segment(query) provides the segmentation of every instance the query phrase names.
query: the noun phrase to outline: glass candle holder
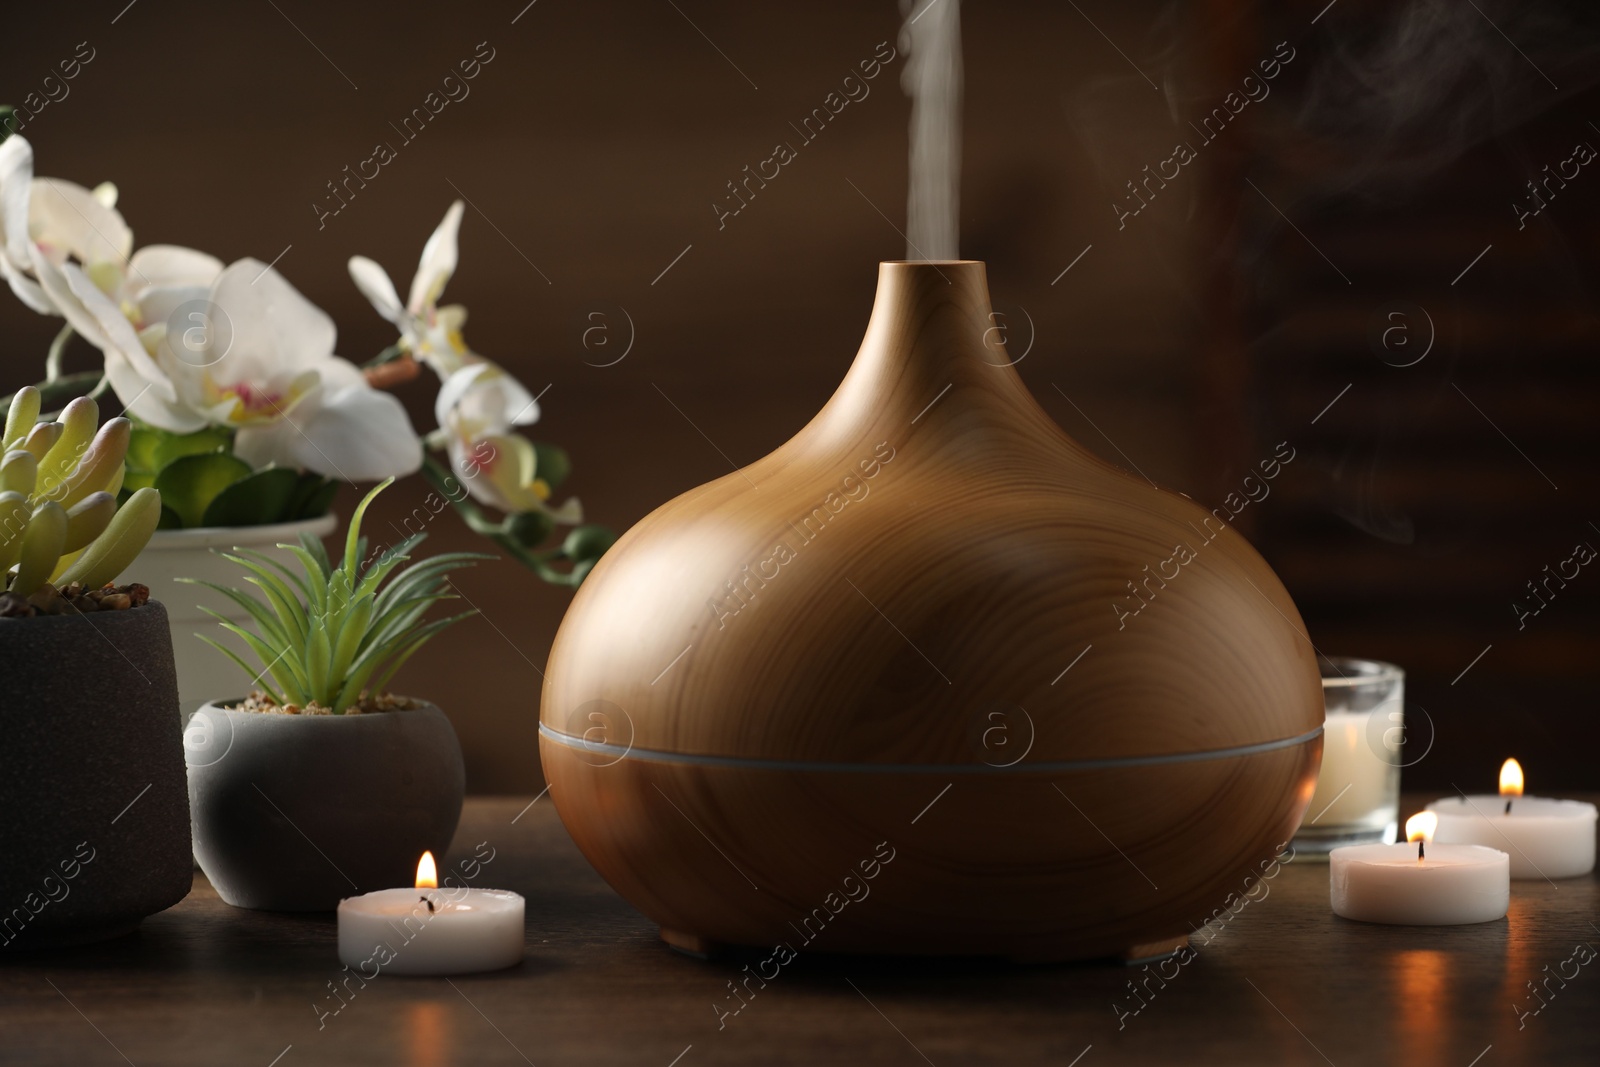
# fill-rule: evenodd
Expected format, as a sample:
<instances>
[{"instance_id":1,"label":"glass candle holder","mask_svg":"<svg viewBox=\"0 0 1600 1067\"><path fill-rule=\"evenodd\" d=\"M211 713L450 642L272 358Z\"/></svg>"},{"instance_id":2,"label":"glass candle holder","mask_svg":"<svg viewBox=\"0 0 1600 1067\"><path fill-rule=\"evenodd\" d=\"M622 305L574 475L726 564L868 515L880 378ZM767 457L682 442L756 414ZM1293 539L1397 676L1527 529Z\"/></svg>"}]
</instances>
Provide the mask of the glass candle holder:
<instances>
[{"instance_id":1,"label":"glass candle holder","mask_svg":"<svg viewBox=\"0 0 1600 1067\"><path fill-rule=\"evenodd\" d=\"M1320 660L1325 706L1324 752L1316 789L1293 843L1296 853L1325 854L1333 848L1354 844L1393 843L1397 836L1401 746L1404 740L1404 671L1390 663L1330 656Z\"/></svg>"}]
</instances>

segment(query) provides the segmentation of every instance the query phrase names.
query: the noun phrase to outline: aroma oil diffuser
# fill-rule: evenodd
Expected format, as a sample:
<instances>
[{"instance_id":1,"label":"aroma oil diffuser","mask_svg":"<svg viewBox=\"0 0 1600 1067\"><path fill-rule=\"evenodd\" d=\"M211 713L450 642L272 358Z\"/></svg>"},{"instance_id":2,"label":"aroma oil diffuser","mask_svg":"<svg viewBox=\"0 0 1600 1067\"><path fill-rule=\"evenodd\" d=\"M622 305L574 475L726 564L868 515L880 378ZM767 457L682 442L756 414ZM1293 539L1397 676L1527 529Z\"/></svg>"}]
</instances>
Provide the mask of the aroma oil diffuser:
<instances>
[{"instance_id":1,"label":"aroma oil diffuser","mask_svg":"<svg viewBox=\"0 0 1600 1067\"><path fill-rule=\"evenodd\" d=\"M677 947L704 953L723 945L1059 959L1170 951L1293 834L1313 789L1321 751L1322 692L1315 654L1282 583L1219 513L1100 461L1054 426L1025 388L996 337L981 262L884 262L863 346L840 388L813 421L769 456L666 503L625 534L584 583L558 632L543 691L539 746L554 801L572 837L600 873Z\"/></svg>"}]
</instances>

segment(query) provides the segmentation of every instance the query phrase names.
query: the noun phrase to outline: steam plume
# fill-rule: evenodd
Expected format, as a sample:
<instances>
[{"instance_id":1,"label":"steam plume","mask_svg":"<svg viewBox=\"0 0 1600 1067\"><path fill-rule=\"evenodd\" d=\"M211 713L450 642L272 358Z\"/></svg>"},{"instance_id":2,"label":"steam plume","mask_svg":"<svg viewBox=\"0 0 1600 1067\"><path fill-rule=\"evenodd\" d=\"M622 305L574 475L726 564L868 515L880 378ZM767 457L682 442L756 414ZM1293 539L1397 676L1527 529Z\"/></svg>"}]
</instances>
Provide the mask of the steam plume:
<instances>
[{"instance_id":1,"label":"steam plume","mask_svg":"<svg viewBox=\"0 0 1600 1067\"><path fill-rule=\"evenodd\" d=\"M900 0L905 21L899 39L909 54L901 85L912 101L907 219L907 259L920 260L958 259L958 227L961 138L962 63L960 39L960 0Z\"/></svg>"}]
</instances>

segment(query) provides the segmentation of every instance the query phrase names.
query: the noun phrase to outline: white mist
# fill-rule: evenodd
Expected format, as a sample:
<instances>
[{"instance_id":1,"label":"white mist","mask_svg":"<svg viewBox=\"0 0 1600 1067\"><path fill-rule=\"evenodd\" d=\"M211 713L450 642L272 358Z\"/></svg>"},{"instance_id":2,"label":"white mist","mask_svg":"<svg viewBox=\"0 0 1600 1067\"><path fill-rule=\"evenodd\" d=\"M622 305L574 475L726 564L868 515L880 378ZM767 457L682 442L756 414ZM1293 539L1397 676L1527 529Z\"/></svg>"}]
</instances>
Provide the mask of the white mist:
<instances>
[{"instance_id":1,"label":"white mist","mask_svg":"<svg viewBox=\"0 0 1600 1067\"><path fill-rule=\"evenodd\" d=\"M909 57L902 75L902 86L912 100L907 217L907 260L958 259L958 219L963 75L960 39L960 0L901 0L905 19L900 40Z\"/></svg>"}]
</instances>

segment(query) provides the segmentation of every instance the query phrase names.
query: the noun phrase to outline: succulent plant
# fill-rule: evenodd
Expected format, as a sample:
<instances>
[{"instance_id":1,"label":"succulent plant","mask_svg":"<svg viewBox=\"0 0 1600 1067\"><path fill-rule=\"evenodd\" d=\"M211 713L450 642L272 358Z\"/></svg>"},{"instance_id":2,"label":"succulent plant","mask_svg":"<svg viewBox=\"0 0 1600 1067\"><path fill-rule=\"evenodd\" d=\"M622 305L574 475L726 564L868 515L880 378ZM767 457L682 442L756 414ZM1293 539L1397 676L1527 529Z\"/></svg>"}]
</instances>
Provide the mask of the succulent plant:
<instances>
[{"instance_id":1,"label":"succulent plant","mask_svg":"<svg viewBox=\"0 0 1600 1067\"><path fill-rule=\"evenodd\" d=\"M139 554L158 525L161 512L160 492L152 488L137 489L118 507L131 425L126 418L112 418L100 427L96 401L83 396L68 403L54 422L39 423L41 397L37 388L20 389L6 414L0 461L0 578L8 578L8 592L27 598L49 583L63 586L76 582L89 589L109 583Z\"/></svg>"},{"instance_id":2,"label":"succulent plant","mask_svg":"<svg viewBox=\"0 0 1600 1067\"><path fill-rule=\"evenodd\" d=\"M257 626L257 634L208 609L224 628L242 639L261 664L254 668L235 651L204 635L197 635L234 661L277 705L305 707L315 704L341 715L361 700L363 693L379 696L403 663L440 630L477 612L471 611L423 623L422 618L436 602L453 599L446 576L450 570L495 557L465 552L441 554L396 571L427 535L419 533L385 549L363 564L367 545L359 530L371 501L394 480L390 478L378 485L359 503L351 518L342 559L335 565L318 539L302 533L299 544L278 546L295 554L305 574L298 574L262 553L241 549L219 554L250 572L244 580L257 588L265 598L212 582L184 579L223 594L246 610Z\"/></svg>"}]
</instances>

